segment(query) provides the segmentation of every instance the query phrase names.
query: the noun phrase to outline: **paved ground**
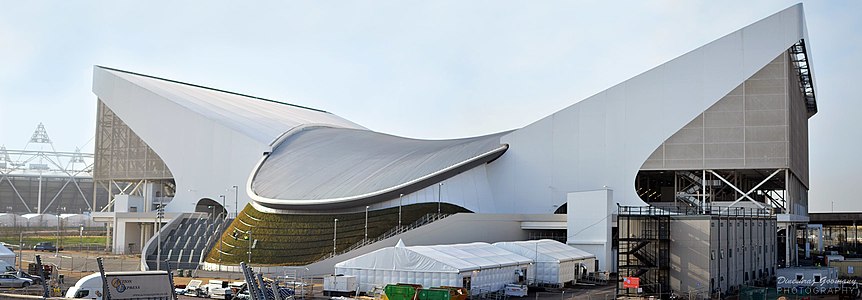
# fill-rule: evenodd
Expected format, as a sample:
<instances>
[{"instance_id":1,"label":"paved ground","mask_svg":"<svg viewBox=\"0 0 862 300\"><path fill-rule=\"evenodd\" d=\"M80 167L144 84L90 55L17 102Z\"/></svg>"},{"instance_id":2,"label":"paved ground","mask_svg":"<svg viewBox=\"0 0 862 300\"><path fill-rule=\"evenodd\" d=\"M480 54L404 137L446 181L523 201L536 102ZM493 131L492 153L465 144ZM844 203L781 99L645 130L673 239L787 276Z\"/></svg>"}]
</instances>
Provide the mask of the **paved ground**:
<instances>
[{"instance_id":1,"label":"paved ground","mask_svg":"<svg viewBox=\"0 0 862 300\"><path fill-rule=\"evenodd\" d=\"M40 255L43 263L57 266L60 274L64 275L64 282L60 287L62 291L66 290L82 277L97 272L96 257L102 257L105 271L134 271L139 270L140 262L140 257L136 255L115 255L102 252L63 251L59 253L37 252L30 250L24 250L23 257L24 271L30 262L35 262L35 255ZM527 297L519 299L530 300L559 300L582 299L613 299L613 286L589 286L585 285L573 288L550 290L539 292L532 291ZM182 277L174 277L175 284L185 285L192 279L200 279L205 283L212 279L235 281L242 280L241 273L199 271L195 273L196 278ZM26 289L16 289L0 288L0 293L29 294L41 294L41 286L33 286ZM316 278L311 280L314 284L309 299L329 299L322 295L322 278ZM190 297L180 296L180 299L201 299Z\"/></svg>"}]
</instances>

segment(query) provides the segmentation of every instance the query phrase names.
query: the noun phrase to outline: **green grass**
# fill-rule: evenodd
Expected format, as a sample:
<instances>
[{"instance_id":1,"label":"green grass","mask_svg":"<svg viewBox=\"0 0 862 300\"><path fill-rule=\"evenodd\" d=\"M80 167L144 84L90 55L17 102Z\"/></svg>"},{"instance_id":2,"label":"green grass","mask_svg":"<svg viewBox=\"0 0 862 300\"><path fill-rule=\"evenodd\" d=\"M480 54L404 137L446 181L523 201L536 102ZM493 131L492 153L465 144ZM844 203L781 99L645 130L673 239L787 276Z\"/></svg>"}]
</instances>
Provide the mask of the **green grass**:
<instances>
[{"instance_id":1,"label":"green grass","mask_svg":"<svg viewBox=\"0 0 862 300\"><path fill-rule=\"evenodd\" d=\"M50 235L24 235L23 240L26 249L31 249L36 244L40 242L51 242L57 245L57 237ZM67 236L61 237L61 246L66 247L66 246L77 245L82 242L81 237L77 236ZM97 244L104 245L107 238L104 236L83 236L83 244ZM0 241L8 244L19 245L19 235L12 236L6 235L4 236L0 236Z\"/></svg>"},{"instance_id":2,"label":"green grass","mask_svg":"<svg viewBox=\"0 0 862 300\"><path fill-rule=\"evenodd\" d=\"M257 264L282 265L306 265L332 254L334 218L338 220L336 249L341 251L363 240L365 232L365 213L300 215L296 214L270 214L257 211L249 204L240 214L238 219L233 221L221 238L225 243L220 249L229 254L219 255L219 243L208 253L207 262L218 263L220 258L223 264L234 264L247 260L247 251L250 240L259 240L252 252L252 263ZM369 212L368 221L369 240L379 236L398 225L398 207ZM409 225L429 213L437 213L437 203L421 203L402 207L402 225ZM469 212L463 208L449 204L442 204L442 213ZM249 240L247 232L250 228L252 232Z\"/></svg>"}]
</instances>

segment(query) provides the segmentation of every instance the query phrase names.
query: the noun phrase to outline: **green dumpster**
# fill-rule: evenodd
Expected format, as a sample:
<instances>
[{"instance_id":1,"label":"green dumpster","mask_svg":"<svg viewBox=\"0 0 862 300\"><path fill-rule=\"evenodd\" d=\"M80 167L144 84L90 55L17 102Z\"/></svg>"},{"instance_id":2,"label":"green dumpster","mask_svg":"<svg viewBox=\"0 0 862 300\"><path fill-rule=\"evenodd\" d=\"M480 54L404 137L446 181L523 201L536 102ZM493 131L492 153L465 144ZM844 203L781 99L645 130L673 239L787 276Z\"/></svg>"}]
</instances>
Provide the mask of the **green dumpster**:
<instances>
[{"instance_id":1,"label":"green dumpster","mask_svg":"<svg viewBox=\"0 0 862 300\"><path fill-rule=\"evenodd\" d=\"M385 294L389 300L413 300L416 295L416 291L422 287L420 286L411 285L405 284L388 284L384 289Z\"/></svg>"},{"instance_id":2,"label":"green dumpster","mask_svg":"<svg viewBox=\"0 0 862 300\"><path fill-rule=\"evenodd\" d=\"M450 291L447 289L421 289L418 294L418 300L450 300Z\"/></svg>"}]
</instances>

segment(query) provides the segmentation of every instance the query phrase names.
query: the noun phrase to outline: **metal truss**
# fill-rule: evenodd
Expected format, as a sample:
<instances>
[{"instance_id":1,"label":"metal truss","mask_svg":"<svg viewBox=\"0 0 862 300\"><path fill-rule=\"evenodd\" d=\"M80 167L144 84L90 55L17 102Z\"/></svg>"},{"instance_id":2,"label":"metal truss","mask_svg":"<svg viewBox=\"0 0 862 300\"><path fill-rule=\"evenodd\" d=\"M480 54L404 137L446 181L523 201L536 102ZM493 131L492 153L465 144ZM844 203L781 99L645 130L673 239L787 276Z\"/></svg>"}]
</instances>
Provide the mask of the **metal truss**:
<instances>
[{"instance_id":1,"label":"metal truss","mask_svg":"<svg viewBox=\"0 0 862 300\"><path fill-rule=\"evenodd\" d=\"M641 199L655 206L669 208L691 210L705 209L718 205L725 211L732 207L739 207L741 202L751 203L759 209L770 208L780 212L787 212L787 205L790 176L790 171L784 168L760 170L751 169L739 170L715 170L711 169L691 170L641 171L636 182L636 188Z\"/></svg>"},{"instance_id":2,"label":"metal truss","mask_svg":"<svg viewBox=\"0 0 862 300\"><path fill-rule=\"evenodd\" d=\"M807 52L805 40L801 40L790 48L791 59L799 77L799 87L805 99L809 117L817 113L817 108L813 80L807 57Z\"/></svg>"},{"instance_id":3,"label":"metal truss","mask_svg":"<svg viewBox=\"0 0 862 300\"><path fill-rule=\"evenodd\" d=\"M79 148L72 152L56 151L44 126L40 123L27 144L23 150L10 150L5 147L0 147L0 202L5 203L6 211L13 212L44 213L57 203L64 202L66 211L93 211L88 200L89 196L84 192L92 182L94 155L89 153L82 153ZM7 198L14 198L22 204L18 209L13 208L14 203L8 201ZM40 150L29 150L33 144L43 144ZM58 203L57 212L61 210ZM43 200L48 200L45 206ZM94 188L93 193L99 192ZM36 190L35 196L32 190ZM71 198L73 202L67 202Z\"/></svg>"}]
</instances>

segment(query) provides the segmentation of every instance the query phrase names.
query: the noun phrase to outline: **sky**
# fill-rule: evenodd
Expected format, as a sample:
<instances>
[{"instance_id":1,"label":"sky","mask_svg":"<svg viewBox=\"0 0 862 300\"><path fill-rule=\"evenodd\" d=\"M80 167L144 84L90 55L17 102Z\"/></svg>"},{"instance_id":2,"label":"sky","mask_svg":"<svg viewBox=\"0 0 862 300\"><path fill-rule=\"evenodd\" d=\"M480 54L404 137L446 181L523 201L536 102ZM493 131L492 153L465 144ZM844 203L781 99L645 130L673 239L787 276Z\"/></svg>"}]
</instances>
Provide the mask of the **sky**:
<instances>
[{"instance_id":1,"label":"sky","mask_svg":"<svg viewBox=\"0 0 862 300\"><path fill-rule=\"evenodd\" d=\"M93 152L96 98L91 91L93 65L102 65L326 110L373 130L413 138L440 139L473 136L519 128L720 37L792 5L799 1L261 1L0 1L0 144L10 149L23 149L38 124L43 122L57 150ZM858 193L852 191L862 167L860 159L862 96L862 1L804 1L819 111L810 121L810 211L862 211Z\"/></svg>"}]
</instances>

